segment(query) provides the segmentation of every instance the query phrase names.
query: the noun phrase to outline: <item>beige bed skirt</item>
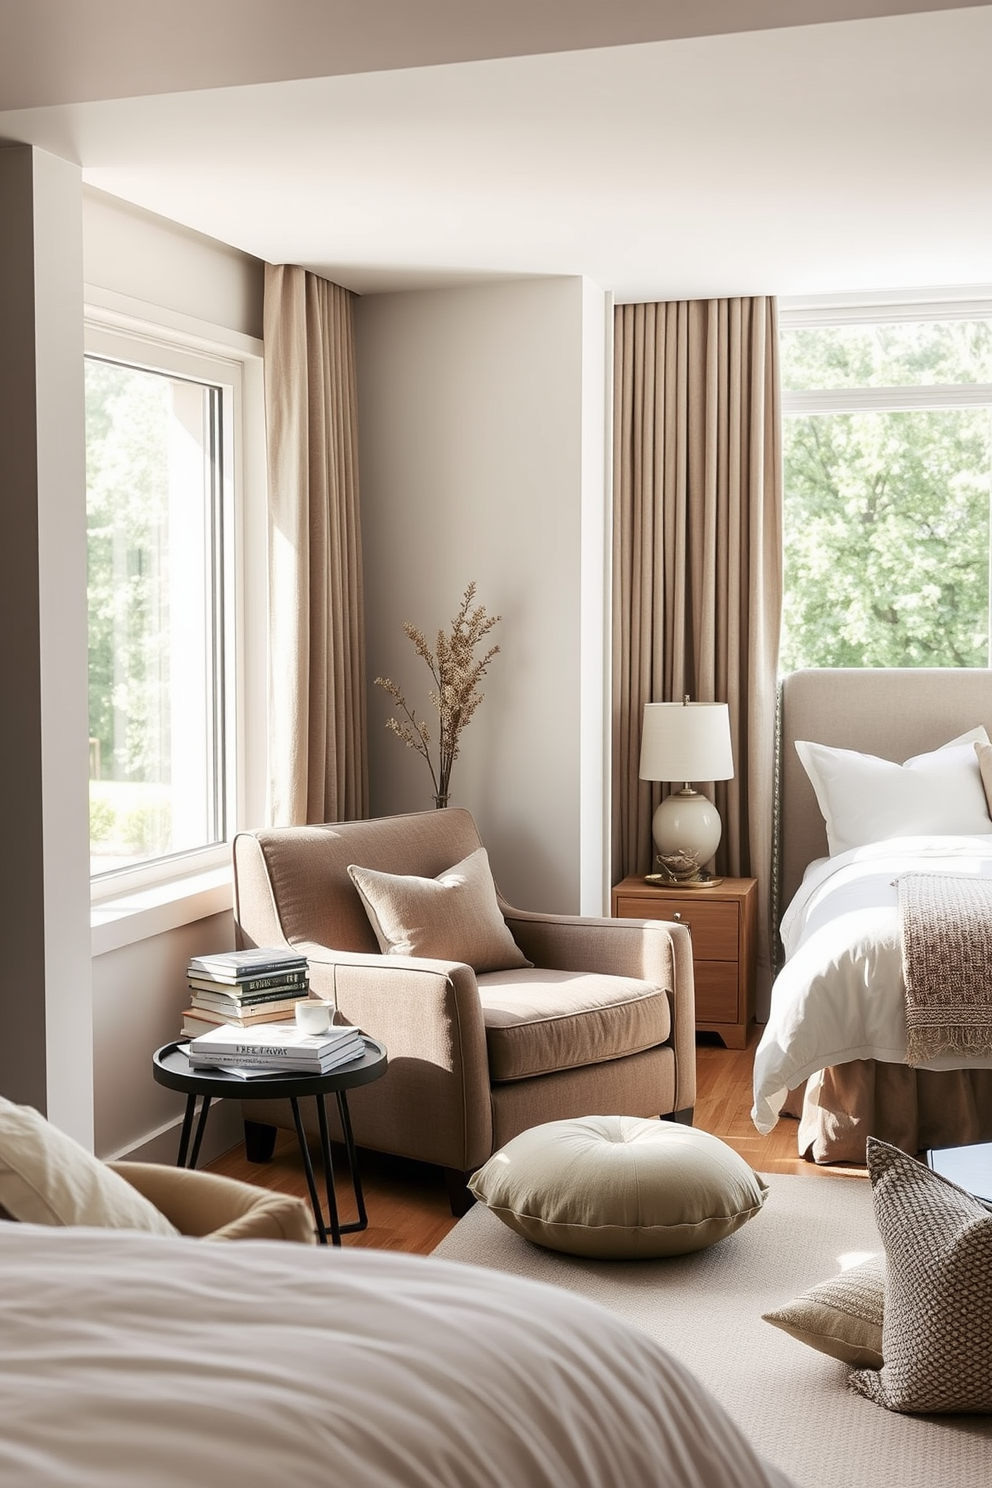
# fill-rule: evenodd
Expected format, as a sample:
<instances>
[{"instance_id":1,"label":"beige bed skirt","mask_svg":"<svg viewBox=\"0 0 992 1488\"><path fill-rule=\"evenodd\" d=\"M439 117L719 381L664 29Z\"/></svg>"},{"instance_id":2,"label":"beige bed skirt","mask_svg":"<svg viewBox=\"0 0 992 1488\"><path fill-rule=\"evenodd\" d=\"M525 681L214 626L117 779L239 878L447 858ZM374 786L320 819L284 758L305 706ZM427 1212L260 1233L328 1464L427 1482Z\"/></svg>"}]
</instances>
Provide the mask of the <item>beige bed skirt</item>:
<instances>
[{"instance_id":1,"label":"beige bed skirt","mask_svg":"<svg viewBox=\"0 0 992 1488\"><path fill-rule=\"evenodd\" d=\"M799 1132L799 1151L818 1164L845 1162L864 1164L866 1136L874 1135L913 1155L931 1148L992 1140L992 1070L934 1072L870 1060L859 1060L829 1068L810 1078L802 1102ZM792 1093L785 1109L798 1114L798 1092Z\"/></svg>"}]
</instances>

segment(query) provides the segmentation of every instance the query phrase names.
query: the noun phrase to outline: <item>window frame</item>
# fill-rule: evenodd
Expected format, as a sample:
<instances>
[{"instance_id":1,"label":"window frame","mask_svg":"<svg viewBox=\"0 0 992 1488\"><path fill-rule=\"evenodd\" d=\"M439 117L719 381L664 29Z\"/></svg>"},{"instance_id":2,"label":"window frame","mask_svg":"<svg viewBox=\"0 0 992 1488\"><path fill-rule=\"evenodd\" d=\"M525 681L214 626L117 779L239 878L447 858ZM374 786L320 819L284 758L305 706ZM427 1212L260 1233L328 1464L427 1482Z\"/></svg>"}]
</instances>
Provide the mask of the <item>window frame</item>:
<instances>
[{"instance_id":1,"label":"window frame","mask_svg":"<svg viewBox=\"0 0 992 1488\"><path fill-rule=\"evenodd\" d=\"M239 333L204 334L205 328L184 316L164 314L152 320L105 302L125 298L88 294L84 318L84 353L222 388L224 448L221 533L223 581L220 618L224 656L224 836L220 842L90 877L94 929L114 923L113 944L123 944L162 928L153 912L160 905L171 922L187 887L192 897L201 897L206 887L211 904L230 881L231 841L244 823L262 818L265 745L264 619L248 624L247 591L265 593L264 524L264 440L247 436L249 421L261 425L262 369L261 344ZM120 922L134 916L132 931L123 931ZM264 615L265 603L250 606Z\"/></svg>"}]
</instances>

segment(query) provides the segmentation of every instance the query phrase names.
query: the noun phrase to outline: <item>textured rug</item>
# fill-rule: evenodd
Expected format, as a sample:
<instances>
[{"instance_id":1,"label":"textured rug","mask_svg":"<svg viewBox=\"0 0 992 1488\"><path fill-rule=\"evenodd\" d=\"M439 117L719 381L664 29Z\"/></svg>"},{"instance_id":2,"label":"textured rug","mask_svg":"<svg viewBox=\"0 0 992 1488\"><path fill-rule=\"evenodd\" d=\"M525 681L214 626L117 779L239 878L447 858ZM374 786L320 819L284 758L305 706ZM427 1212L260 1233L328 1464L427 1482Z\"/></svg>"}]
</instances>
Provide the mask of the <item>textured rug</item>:
<instances>
[{"instance_id":1,"label":"textured rug","mask_svg":"<svg viewBox=\"0 0 992 1488\"><path fill-rule=\"evenodd\" d=\"M538 1248L514 1235L481 1204L475 1205L433 1253L446 1259L505 1271L573 1291L611 1310L659 1341L694 1372L745 1431L758 1451L792 1477L798 1488L988 1488L992 1481L992 1417L915 1417L892 1414L847 1390L848 1367L804 1346L761 1320L761 1314L881 1248L866 1178L822 1174L768 1177L770 1189L763 1211L736 1234L705 1251L685 1257L656 1261L601 1262L572 1258Z\"/></svg>"}]
</instances>

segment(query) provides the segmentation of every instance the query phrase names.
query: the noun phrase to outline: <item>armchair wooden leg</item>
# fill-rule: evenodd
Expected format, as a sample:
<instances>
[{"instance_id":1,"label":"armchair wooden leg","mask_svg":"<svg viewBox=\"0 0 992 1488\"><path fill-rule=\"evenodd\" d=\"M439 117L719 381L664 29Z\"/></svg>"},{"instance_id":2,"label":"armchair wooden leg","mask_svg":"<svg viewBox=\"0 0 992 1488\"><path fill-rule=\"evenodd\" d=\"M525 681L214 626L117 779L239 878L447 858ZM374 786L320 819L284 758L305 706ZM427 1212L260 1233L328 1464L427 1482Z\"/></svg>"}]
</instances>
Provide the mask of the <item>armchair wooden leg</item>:
<instances>
[{"instance_id":1,"label":"armchair wooden leg","mask_svg":"<svg viewBox=\"0 0 992 1488\"><path fill-rule=\"evenodd\" d=\"M662 1118L668 1120L689 1126L693 1125L694 1107L688 1107Z\"/></svg>"},{"instance_id":2,"label":"armchair wooden leg","mask_svg":"<svg viewBox=\"0 0 992 1488\"><path fill-rule=\"evenodd\" d=\"M445 1167L444 1171L451 1213L454 1217L459 1218L466 1214L475 1202L475 1198L467 1186L467 1180L471 1175L465 1172Z\"/></svg>"},{"instance_id":3,"label":"armchair wooden leg","mask_svg":"<svg viewBox=\"0 0 992 1488\"><path fill-rule=\"evenodd\" d=\"M244 1119L245 1152L247 1160L254 1163L264 1163L272 1158L277 1134L277 1127Z\"/></svg>"}]
</instances>

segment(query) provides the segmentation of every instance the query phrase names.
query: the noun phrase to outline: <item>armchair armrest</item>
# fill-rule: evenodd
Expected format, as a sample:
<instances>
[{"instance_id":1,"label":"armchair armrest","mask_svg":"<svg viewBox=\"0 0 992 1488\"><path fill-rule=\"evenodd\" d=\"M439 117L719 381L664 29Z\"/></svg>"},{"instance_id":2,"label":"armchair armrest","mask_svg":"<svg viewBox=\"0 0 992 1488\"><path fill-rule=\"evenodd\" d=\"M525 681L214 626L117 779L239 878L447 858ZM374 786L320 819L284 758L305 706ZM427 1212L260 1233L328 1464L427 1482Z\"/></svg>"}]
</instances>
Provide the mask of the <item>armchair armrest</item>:
<instances>
[{"instance_id":1,"label":"armchair armrest","mask_svg":"<svg viewBox=\"0 0 992 1488\"><path fill-rule=\"evenodd\" d=\"M305 1200L211 1173L148 1163L122 1161L107 1165L152 1203L185 1236L216 1241L242 1239L273 1239L315 1245L313 1216Z\"/></svg>"},{"instance_id":2,"label":"armchair armrest","mask_svg":"<svg viewBox=\"0 0 992 1488\"><path fill-rule=\"evenodd\" d=\"M676 1111L689 1110L695 1103L695 1023L693 967L690 931L681 924L623 919L546 914L524 911L500 904L507 923L522 952L537 965L559 970L582 971L638 978L664 988L668 992L672 1025L671 1042L676 1058Z\"/></svg>"},{"instance_id":3,"label":"armchair armrest","mask_svg":"<svg viewBox=\"0 0 992 1488\"><path fill-rule=\"evenodd\" d=\"M463 963L343 951L310 943L297 943L294 948L308 955L312 993L336 1004L342 1016L385 1044L389 1061L385 1076L366 1092L352 1092L351 1103L361 1114L360 1142L387 1151L422 1156L429 1149L432 1162L464 1172L480 1165L492 1151L492 1124L487 1047L482 1008L474 970ZM424 1127L413 1147L405 1129L413 1119Z\"/></svg>"}]
</instances>

